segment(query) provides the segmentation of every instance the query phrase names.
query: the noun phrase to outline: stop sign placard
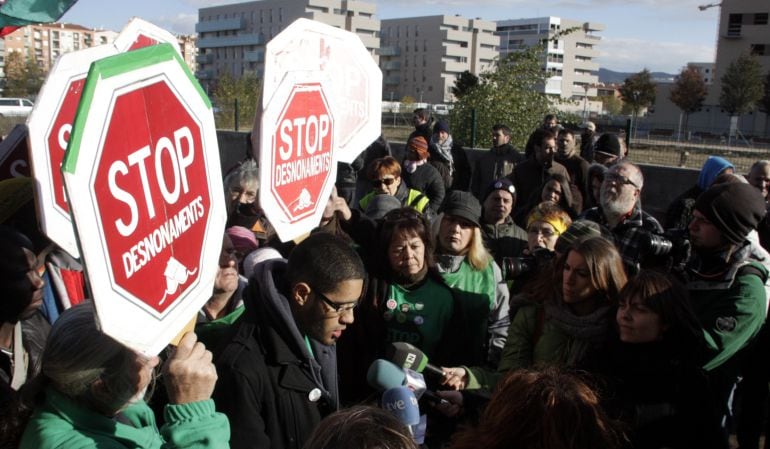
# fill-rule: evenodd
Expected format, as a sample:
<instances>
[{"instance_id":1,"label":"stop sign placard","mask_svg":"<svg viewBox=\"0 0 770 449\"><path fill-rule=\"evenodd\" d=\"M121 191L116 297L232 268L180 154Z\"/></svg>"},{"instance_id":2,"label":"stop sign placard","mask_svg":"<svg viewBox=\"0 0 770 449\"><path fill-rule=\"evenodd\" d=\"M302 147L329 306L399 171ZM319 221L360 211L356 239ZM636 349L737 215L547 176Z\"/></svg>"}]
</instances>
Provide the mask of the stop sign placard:
<instances>
[{"instance_id":1,"label":"stop sign placard","mask_svg":"<svg viewBox=\"0 0 770 449\"><path fill-rule=\"evenodd\" d=\"M337 162L351 162L381 134L382 73L359 37L354 33L318 22L303 18L295 21L270 41L266 47L265 61L263 107L267 108L276 97L278 87L288 72L317 72L323 74L328 85L326 89L327 98L337 121L335 136Z\"/></svg>"},{"instance_id":2,"label":"stop sign placard","mask_svg":"<svg viewBox=\"0 0 770 449\"><path fill-rule=\"evenodd\" d=\"M26 125L22 124L17 124L0 144L0 180L19 177L29 177L31 173L29 161L28 142L28 129Z\"/></svg>"},{"instance_id":3,"label":"stop sign placard","mask_svg":"<svg viewBox=\"0 0 770 449\"><path fill-rule=\"evenodd\" d=\"M38 185L36 200L42 230L56 243L75 258L80 256L71 220L60 167L62 163L78 105L80 101L86 77L91 63L99 59L116 54L117 50L112 45L104 45L64 54L59 57L47 77L28 120L30 155L33 173Z\"/></svg>"},{"instance_id":4,"label":"stop sign placard","mask_svg":"<svg viewBox=\"0 0 770 449\"><path fill-rule=\"evenodd\" d=\"M133 348L147 354L156 354L180 331L212 294L226 218L215 129L210 102L170 44L162 44L103 59L93 63L87 79L62 169L66 188L101 326L106 333Z\"/></svg>"},{"instance_id":5,"label":"stop sign placard","mask_svg":"<svg viewBox=\"0 0 770 449\"><path fill-rule=\"evenodd\" d=\"M267 214L282 241L286 241L311 230L317 225L333 185L336 171L333 154L335 124L323 86L320 82L295 82L290 79L280 87L283 104L275 103L264 112L263 119L262 149L259 163L261 179L267 180L268 189L260 188L260 204Z\"/></svg>"},{"instance_id":6,"label":"stop sign placard","mask_svg":"<svg viewBox=\"0 0 770 449\"><path fill-rule=\"evenodd\" d=\"M124 52L162 43L169 43L181 54L177 38L169 32L151 23L139 18L133 17L121 31L113 43L116 49L120 52Z\"/></svg>"}]
</instances>

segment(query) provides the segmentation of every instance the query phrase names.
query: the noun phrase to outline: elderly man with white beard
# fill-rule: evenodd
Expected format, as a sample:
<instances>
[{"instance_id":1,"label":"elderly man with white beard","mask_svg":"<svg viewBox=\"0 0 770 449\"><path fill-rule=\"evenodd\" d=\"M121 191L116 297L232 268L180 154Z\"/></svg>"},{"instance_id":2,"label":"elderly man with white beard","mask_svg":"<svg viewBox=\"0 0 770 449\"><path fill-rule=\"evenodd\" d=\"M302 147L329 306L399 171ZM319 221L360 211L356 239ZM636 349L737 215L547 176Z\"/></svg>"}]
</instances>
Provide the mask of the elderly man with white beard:
<instances>
[{"instance_id":1,"label":"elderly man with white beard","mask_svg":"<svg viewBox=\"0 0 770 449\"><path fill-rule=\"evenodd\" d=\"M656 219L642 210L640 200L644 179L639 167L629 162L624 161L613 166L606 173L600 192L600 205L584 212L581 218L593 221L609 229L614 237L615 244L623 259L624 264L629 275L637 274L644 255L640 253L640 242L644 236L650 233L659 234L664 230Z\"/></svg>"}]
</instances>

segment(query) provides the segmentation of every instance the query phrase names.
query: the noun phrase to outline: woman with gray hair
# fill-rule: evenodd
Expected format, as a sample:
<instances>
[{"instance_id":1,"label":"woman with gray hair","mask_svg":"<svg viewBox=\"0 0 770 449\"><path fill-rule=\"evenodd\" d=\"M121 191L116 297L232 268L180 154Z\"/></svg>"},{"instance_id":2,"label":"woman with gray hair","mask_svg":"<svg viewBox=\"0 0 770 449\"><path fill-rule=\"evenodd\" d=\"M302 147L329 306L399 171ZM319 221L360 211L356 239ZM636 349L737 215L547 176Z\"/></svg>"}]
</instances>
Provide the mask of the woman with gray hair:
<instances>
[{"instance_id":1,"label":"woman with gray hair","mask_svg":"<svg viewBox=\"0 0 770 449\"><path fill-rule=\"evenodd\" d=\"M143 399L153 379L153 369L161 362L157 356L147 357L132 350L98 330L93 303L86 302L64 312L53 327L43 354L41 372L27 392L34 402L34 410L21 439L20 448L96 447L121 448L199 447L229 447L229 423L224 415L216 412L210 397L216 381L216 372L211 360L212 356L191 332L186 334L162 369L170 403L164 407L165 424L158 430L153 413Z\"/></svg>"}]
</instances>

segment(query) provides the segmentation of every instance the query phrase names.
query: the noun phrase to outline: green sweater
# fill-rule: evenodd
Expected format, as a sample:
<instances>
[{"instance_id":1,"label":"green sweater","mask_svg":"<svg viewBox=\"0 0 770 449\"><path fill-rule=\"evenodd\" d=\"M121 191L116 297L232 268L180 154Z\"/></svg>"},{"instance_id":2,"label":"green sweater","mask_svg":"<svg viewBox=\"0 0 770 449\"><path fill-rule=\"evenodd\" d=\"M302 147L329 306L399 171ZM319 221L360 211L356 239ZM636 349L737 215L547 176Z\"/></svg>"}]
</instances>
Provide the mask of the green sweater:
<instances>
[{"instance_id":1,"label":"green sweater","mask_svg":"<svg viewBox=\"0 0 770 449\"><path fill-rule=\"evenodd\" d=\"M176 405L166 405L164 412L166 423L159 431L152 411L143 400L131 405L114 418L110 418L85 408L49 387L46 391L44 404L36 409L25 430L19 448L24 449L45 449L62 448L71 449L88 448L111 449L134 448L228 448L230 435L229 423L226 416L215 411L213 400Z\"/></svg>"}]
</instances>

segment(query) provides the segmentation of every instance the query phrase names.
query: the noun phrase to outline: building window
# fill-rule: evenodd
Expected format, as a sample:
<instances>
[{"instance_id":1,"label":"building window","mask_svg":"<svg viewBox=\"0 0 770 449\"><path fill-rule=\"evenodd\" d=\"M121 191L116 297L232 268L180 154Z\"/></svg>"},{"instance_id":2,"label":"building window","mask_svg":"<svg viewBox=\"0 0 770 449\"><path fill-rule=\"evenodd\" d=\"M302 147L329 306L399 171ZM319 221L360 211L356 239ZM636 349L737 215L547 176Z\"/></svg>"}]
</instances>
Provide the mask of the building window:
<instances>
[{"instance_id":1,"label":"building window","mask_svg":"<svg viewBox=\"0 0 770 449\"><path fill-rule=\"evenodd\" d=\"M751 44L750 47L751 54L759 56L765 56L769 54L768 51L768 45L764 44Z\"/></svg>"},{"instance_id":2,"label":"building window","mask_svg":"<svg viewBox=\"0 0 770 449\"><path fill-rule=\"evenodd\" d=\"M754 25L767 25L768 23L768 13L758 13L754 14Z\"/></svg>"},{"instance_id":3,"label":"building window","mask_svg":"<svg viewBox=\"0 0 770 449\"><path fill-rule=\"evenodd\" d=\"M727 34L728 37L740 37L743 18L743 14L730 14L729 16Z\"/></svg>"}]
</instances>

